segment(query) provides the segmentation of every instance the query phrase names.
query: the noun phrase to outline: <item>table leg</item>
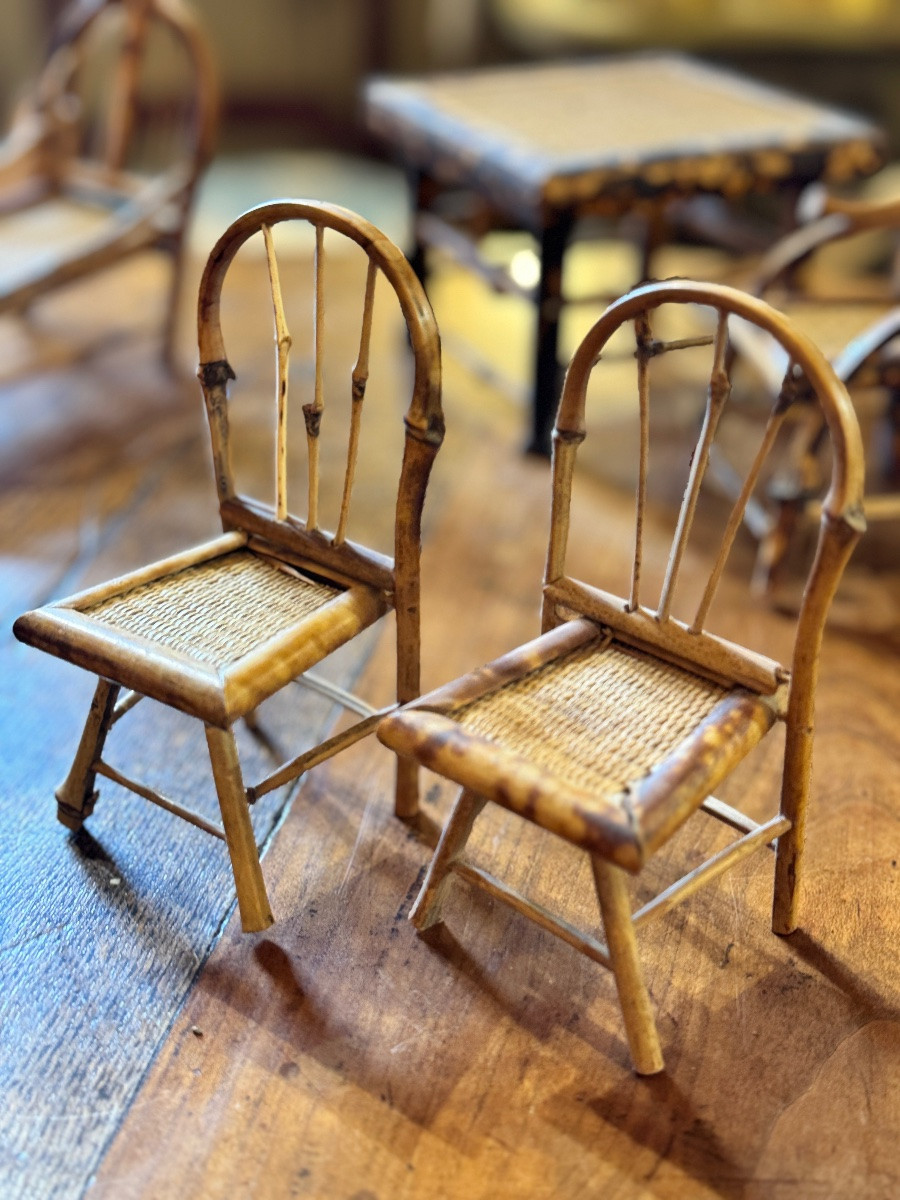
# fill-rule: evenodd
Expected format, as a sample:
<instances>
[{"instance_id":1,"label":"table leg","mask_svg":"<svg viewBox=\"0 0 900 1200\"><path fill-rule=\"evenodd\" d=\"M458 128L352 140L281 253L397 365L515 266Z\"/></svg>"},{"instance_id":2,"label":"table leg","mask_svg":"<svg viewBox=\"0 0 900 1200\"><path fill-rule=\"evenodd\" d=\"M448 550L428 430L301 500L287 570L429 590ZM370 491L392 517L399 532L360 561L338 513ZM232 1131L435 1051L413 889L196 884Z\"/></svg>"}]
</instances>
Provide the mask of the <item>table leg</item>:
<instances>
[{"instance_id":1,"label":"table leg","mask_svg":"<svg viewBox=\"0 0 900 1200\"><path fill-rule=\"evenodd\" d=\"M427 212L431 208L436 192L436 186L431 178L423 172L410 171L408 177L413 216L412 243L409 255L409 261L417 277L427 292L427 245L420 235L418 218L420 213Z\"/></svg>"},{"instance_id":2,"label":"table leg","mask_svg":"<svg viewBox=\"0 0 900 1200\"><path fill-rule=\"evenodd\" d=\"M888 434L887 447L886 475L887 481L892 488L900 484L900 388L890 387L888 391L887 427Z\"/></svg>"},{"instance_id":3,"label":"table leg","mask_svg":"<svg viewBox=\"0 0 900 1200\"><path fill-rule=\"evenodd\" d=\"M551 434L559 399L560 369L558 358L559 323L562 304L562 270L564 254L574 225L574 217L569 211L550 213L540 236L540 274L536 295L537 314L534 359L534 388L532 402L532 427L527 452L549 456L551 447Z\"/></svg>"},{"instance_id":4,"label":"table leg","mask_svg":"<svg viewBox=\"0 0 900 1200\"><path fill-rule=\"evenodd\" d=\"M639 276L636 284L646 282L654 278L653 261L656 251L669 240L670 231L665 202L654 203L646 214L640 248Z\"/></svg>"}]
</instances>

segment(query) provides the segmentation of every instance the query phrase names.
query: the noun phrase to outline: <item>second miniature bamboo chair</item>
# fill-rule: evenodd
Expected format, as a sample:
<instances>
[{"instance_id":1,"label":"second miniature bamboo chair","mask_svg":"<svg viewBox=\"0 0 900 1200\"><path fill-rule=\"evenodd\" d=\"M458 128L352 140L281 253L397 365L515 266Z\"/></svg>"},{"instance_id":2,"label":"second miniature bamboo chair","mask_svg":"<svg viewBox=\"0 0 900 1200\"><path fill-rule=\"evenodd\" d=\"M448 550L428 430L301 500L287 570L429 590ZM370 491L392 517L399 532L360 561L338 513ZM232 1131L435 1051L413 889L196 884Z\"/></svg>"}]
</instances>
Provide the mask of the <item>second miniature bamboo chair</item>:
<instances>
[{"instance_id":1,"label":"second miniature bamboo chair","mask_svg":"<svg viewBox=\"0 0 900 1200\"><path fill-rule=\"evenodd\" d=\"M845 390L819 351L764 302L724 286L673 281L645 285L613 304L584 338L568 369L554 433L551 529L543 593L543 632L536 640L388 716L377 732L387 746L462 786L410 916L421 931L442 918L442 906L453 874L488 891L613 971L634 1063L640 1074L662 1070L660 1045L637 954L635 929L764 845L778 839L773 928L784 934L795 928L809 781L817 662L826 612L846 561L862 529L862 456L858 426ZM709 630L710 615L729 558L742 534L742 512L791 404L808 387L822 408L834 446L833 475L822 518L819 546L798 620L793 653L786 665ZM577 452L586 435L585 400L607 360L613 363L631 327L636 341L638 420L634 554L621 597L567 573L573 474ZM729 401L728 330L735 317L754 324L783 345L791 362L739 499L721 518L721 539L712 541L707 574L699 575L697 540L710 540L694 521L712 443ZM585 850L590 858L607 944L526 898L463 854L477 816L490 801ZM667 439L650 439L651 411L658 427L656 385L659 361L700 354L713 358L703 424L696 446L684 452L684 493L668 555L650 562L648 528L656 529L670 505L650 506L650 453ZM632 914L626 886L627 873L637 874L698 808L739 832L739 838ZM776 815L758 822L712 794L778 721L786 725L781 801ZM663 321L696 304L713 311L715 335L663 338ZM612 541L597 557L608 566L618 549ZM649 595L653 572L661 583L657 599ZM617 399L621 378L602 397Z\"/></svg>"},{"instance_id":2,"label":"second miniature bamboo chair","mask_svg":"<svg viewBox=\"0 0 900 1200\"><path fill-rule=\"evenodd\" d=\"M171 285L164 309L163 354L171 366L177 302L180 293L185 236L197 183L212 154L219 109L217 74L204 32L183 0L72 0L60 16L42 72L15 115L11 129L0 147L0 238L15 244L4 254L0 294L0 314L22 314L41 297L145 250L163 251L172 263ZM31 227L44 231L43 237L24 237ZM23 229L22 214L32 214Z\"/></svg>"},{"instance_id":3,"label":"second miniature bamboo chair","mask_svg":"<svg viewBox=\"0 0 900 1200\"><path fill-rule=\"evenodd\" d=\"M419 551L421 511L432 462L442 440L439 336L429 304L404 255L372 225L343 208L306 201L280 201L257 207L235 220L213 249L202 278L199 297L200 378L208 415L223 535L208 543L20 617L14 626L16 637L99 675L96 693L70 773L57 792L59 821L76 831L94 809L96 776L108 777L226 841L232 861L243 929L266 929L272 919L247 805L372 731L382 714L343 690L304 673L393 609L397 617L397 701L410 701L419 691ZM276 356L273 502L238 494L232 465L234 403L227 390L234 373L225 354L220 309L223 282L236 253L254 236L264 241L274 307ZM349 540L350 507L363 430L377 283L398 303L411 345L413 362L398 487L393 497L393 558ZM109 727L145 696L181 710L204 724L222 818L222 829L125 774L101 758ZM364 719L284 764L252 788L244 785L232 725L293 680L307 682ZM290 341L272 227L286 222L314 230L313 363L303 410L307 451L306 519L297 518L288 508L288 391ZM359 302L356 366L348 366L342 399L348 422L342 484L336 487L334 533L323 528L320 506L319 436L342 410L331 412L341 388L326 388L324 373L326 244L361 257L365 284ZM399 816L411 815L417 804L415 769L398 772L396 805ZM384 420L371 453L383 455Z\"/></svg>"}]
</instances>

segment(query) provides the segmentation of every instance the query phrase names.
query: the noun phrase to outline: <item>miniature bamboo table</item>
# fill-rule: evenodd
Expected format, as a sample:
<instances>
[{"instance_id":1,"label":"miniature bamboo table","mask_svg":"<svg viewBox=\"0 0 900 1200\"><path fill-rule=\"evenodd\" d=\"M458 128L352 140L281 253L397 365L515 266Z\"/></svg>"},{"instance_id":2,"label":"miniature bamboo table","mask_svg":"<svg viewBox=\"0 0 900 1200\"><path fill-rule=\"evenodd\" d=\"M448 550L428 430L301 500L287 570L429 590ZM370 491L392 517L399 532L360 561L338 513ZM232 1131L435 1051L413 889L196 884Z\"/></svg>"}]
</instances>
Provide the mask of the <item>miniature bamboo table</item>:
<instances>
[{"instance_id":1,"label":"miniature bamboo table","mask_svg":"<svg viewBox=\"0 0 900 1200\"><path fill-rule=\"evenodd\" d=\"M546 453L558 394L558 334L563 256L577 222L588 216L618 218L635 209L647 213L649 233L642 266L647 276L650 250L660 240L663 210L673 199L709 192L732 200L758 191L795 190L814 180L839 181L874 172L884 159L885 139L878 127L855 117L680 55L655 54L472 71L413 80L373 79L366 86L366 114L370 127L390 145L412 175L416 215L412 263L424 282L426 247L436 245L487 276L497 290L522 293L535 300L537 315L529 450ZM497 225L527 230L539 241L540 275L535 290L524 290L496 267L481 263L472 238L436 214L448 192L456 192L478 210L468 229L482 232Z\"/></svg>"}]
</instances>

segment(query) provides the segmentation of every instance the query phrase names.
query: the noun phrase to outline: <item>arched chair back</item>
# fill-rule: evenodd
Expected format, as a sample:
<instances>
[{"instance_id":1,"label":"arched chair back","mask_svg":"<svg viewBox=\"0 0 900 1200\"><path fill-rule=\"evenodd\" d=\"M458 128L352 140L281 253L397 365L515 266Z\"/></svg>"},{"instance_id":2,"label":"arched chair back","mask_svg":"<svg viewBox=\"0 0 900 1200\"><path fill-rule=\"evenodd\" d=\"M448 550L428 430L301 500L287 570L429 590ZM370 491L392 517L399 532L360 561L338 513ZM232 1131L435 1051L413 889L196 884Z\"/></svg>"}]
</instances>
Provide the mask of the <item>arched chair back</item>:
<instances>
[{"instance_id":1,"label":"arched chair back","mask_svg":"<svg viewBox=\"0 0 900 1200\"><path fill-rule=\"evenodd\" d=\"M803 673L809 647L819 645L829 605L849 552L864 527L862 496L864 466L858 427L846 390L816 347L768 304L735 289L673 280L641 287L610 307L580 344L567 373L554 434L553 497L545 584L544 625L548 628L559 622L558 607L572 607L679 655L701 667L725 667L752 688L774 690L778 671L762 665L758 655L736 646L729 652L706 628L728 560L742 531L747 506L760 487L783 426L796 404L816 403L829 432L832 446L830 486L822 508L818 546L797 626L797 648L783 670ZM578 448L586 435L585 406L589 383L611 340L625 325L633 329L637 378L638 440L634 548L628 595L612 600L566 576L565 567L572 483ZM743 476L734 475L736 497L721 524L721 535L698 597L696 573L689 580L695 601L689 608L679 608L679 583L720 423L733 395L729 369L732 326L749 324L780 346L788 364L755 446L745 448ZM709 379L696 441L686 440L681 453L685 469L677 521L660 588L653 592L643 578L651 435L651 371L663 356L704 348L709 346ZM669 305L699 305L709 313L709 334L668 340L654 335L653 326Z\"/></svg>"},{"instance_id":2,"label":"arched chair back","mask_svg":"<svg viewBox=\"0 0 900 1200\"><path fill-rule=\"evenodd\" d=\"M411 586L405 575L417 576L419 531L409 518L419 510L429 462L443 435L438 340L431 310L403 254L372 225L339 206L301 201L279 201L258 207L235 221L214 247L201 281L198 310L200 361L199 374L209 417L216 482L224 528L242 528L367 582L376 582L394 590ZM221 293L227 270L239 250L254 236L264 244L272 298L276 352L273 418L275 433L275 489L268 501L238 495L232 469L227 386L233 374L226 357L221 315ZM353 490L363 429L376 289L379 278L395 293L412 350L413 370L410 399L403 415L407 448L400 467L395 513L395 564L386 570L384 560L349 540ZM320 438L325 424L339 417L326 408L325 328L329 237L353 241L368 259L357 331L343 330L356 349L354 364L344 380L330 377L330 391L343 391L350 400L339 509L326 530L320 512ZM306 371L305 392L294 399L290 377L293 338L288 325L275 244L275 227L285 222L308 222L314 246L312 369ZM305 481L288 500L288 458L289 420L295 437L302 428L307 449Z\"/></svg>"}]
</instances>

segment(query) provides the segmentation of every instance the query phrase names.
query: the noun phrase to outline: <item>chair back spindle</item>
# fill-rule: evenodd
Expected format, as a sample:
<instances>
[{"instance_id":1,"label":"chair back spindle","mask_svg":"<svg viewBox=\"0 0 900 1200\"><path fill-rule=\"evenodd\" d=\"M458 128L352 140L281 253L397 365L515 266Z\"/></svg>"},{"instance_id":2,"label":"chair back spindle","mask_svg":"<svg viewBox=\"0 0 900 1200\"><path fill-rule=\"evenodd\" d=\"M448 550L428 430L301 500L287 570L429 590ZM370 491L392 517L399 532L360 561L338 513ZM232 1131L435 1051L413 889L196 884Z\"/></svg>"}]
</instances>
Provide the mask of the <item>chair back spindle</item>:
<instances>
[{"instance_id":1,"label":"chair back spindle","mask_svg":"<svg viewBox=\"0 0 900 1200\"><path fill-rule=\"evenodd\" d=\"M319 529L319 439L324 408L324 387L323 383L324 361L325 280L324 227L317 223L315 227L315 244L314 267L315 284L314 307L314 401L302 406L306 429L308 456L308 503L307 528L314 531Z\"/></svg>"},{"instance_id":2,"label":"chair back spindle","mask_svg":"<svg viewBox=\"0 0 900 1200\"><path fill-rule=\"evenodd\" d=\"M351 406L347 461L338 522L332 545L341 546L345 540L350 507L350 501L356 471L363 404L369 375L369 358L377 267L371 259L368 265L358 354L351 378Z\"/></svg>"},{"instance_id":3,"label":"chair back spindle","mask_svg":"<svg viewBox=\"0 0 900 1200\"><path fill-rule=\"evenodd\" d=\"M714 357L700 437L692 455L688 481L680 509L673 544L667 565L657 613L658 618L662 623L668 619L679 571L693 524L701 487L719 422L731 390L730 381L725 365L727 342L727 314L720 311L714 346Z\"/></svg>"},{"instance_id":4,"label":"chair back spindle","mask_svg":"<svg viewBox=\"0 0 900 1200\"><path fill-rule=\"evenodd\" d=\"M276 487L275 512L277 520L284 520L287 515L287 421L289 363L292 340L286 321L277 261L271 229L268 225L262 225L261 230L264 238L273 305L276 349L276 408L275 471Z\"/></svg>"},{"instance_id":5,"label":"chair back spindle","mask_svg":"<svg viewBox=\"0 0 900 1200\"><path fill-rule=\"evenodd\" d=\"M635 528L635 547L629 608L633 611L637 610L640 604L641 569L643 560L643 544L649 462L649 403L650 395L649 362L653 353L649 319L644 313L635 320L635 326L639 413L639 435L638 480L636 499Z\"/></svg>"},{"instance_id":6,"label":"chair back spindle","mask_svg":"<svg viewBox=\"0 0 900 1200\"><path fill-rule=\"evenodd\" d=\"M737 534L742 525L750 499L761 477L763 468L771 453L786 417L797 398L796 366L792 361L788 367L782 387L765 424L763 435L730 514L723 534L720 547L695 617L690 627L691 632L701 633Z\"/></svg>"}]
</instances>

